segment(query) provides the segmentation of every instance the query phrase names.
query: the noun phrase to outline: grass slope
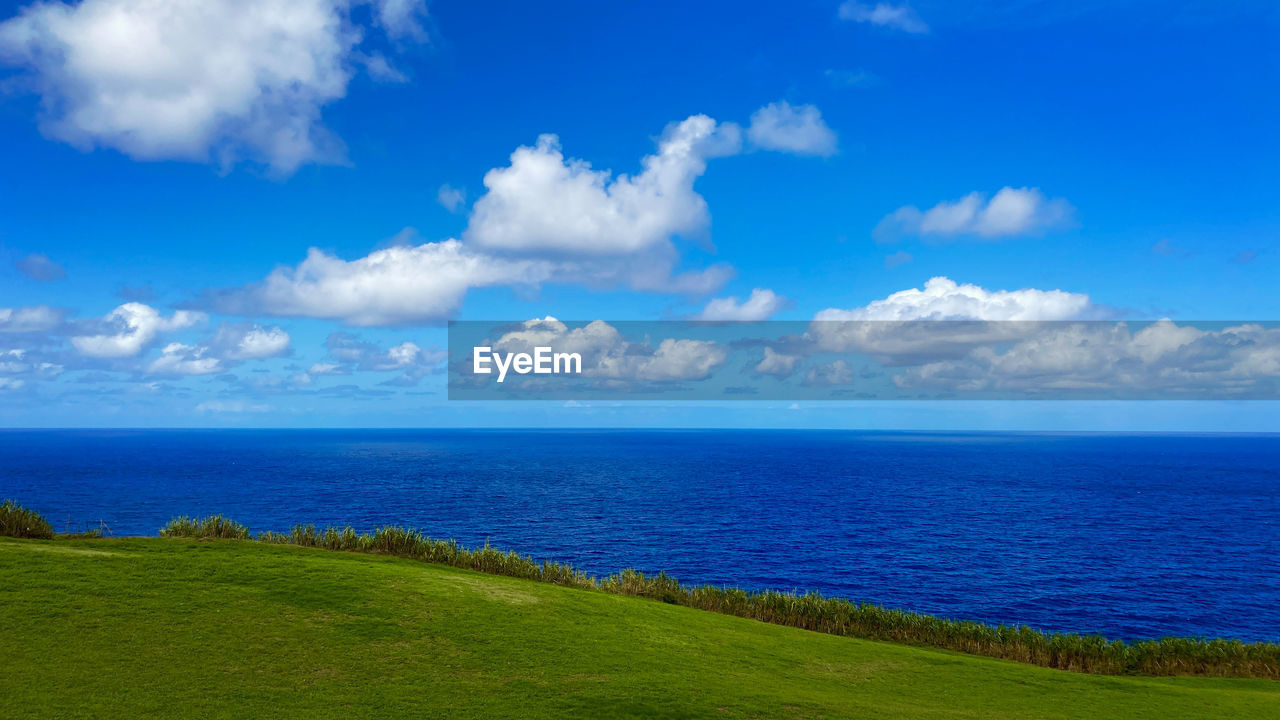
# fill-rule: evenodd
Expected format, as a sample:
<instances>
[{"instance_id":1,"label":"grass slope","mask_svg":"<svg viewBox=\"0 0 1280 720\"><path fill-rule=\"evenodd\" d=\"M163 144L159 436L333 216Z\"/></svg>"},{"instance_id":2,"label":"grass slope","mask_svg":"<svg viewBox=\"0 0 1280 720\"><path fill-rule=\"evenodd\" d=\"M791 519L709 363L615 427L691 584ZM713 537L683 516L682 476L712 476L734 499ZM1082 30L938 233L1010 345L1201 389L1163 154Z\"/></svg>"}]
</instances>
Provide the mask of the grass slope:
<instances>
[{"instance_id":1,"label":"grass slope","mask_svg":"<svg viewBox=\"0 0 1280 720\"><path fill-rule=\"evenodd\" d=\"M585 591L390 558L248 542L152 539L43 541L0 538L0 692L6 717L431 717L1092 718L1280 718L1280 683L1263 680L1114 677L1077 674L948 652L831 636L633 598Z\"/></svg>"}]
</instances>

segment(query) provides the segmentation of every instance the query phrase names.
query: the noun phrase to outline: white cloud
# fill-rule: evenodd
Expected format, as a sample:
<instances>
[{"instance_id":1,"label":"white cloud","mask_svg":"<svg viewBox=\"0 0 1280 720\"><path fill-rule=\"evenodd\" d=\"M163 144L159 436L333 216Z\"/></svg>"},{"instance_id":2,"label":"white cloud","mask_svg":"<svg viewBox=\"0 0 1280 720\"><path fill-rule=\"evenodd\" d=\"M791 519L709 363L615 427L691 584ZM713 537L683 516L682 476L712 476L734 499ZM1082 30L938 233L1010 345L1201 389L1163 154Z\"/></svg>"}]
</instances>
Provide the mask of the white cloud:
<instances>
[{"instance_id":1,"label":"white cloud","mask_svg":"<svg viewBox=\"0 0 1280 720\"><path fill-rule=\"evenodd\" d=\"M812 105L793 106L784 100L762 107L753 114L747 132L748 139L758 148L802 155L827 156L835 154L837 150L837 136L825 123L818 108Z\"/></svg>"},{"instance_id":2,"label":"white cloud","mask_svg":"<svg viewBox=\"0 0 1280 720\"><path fill-rule=\"evenodd\" d=\"M309 375L348 375L354 370L378 372L400 371L399 377L382 384L406 386L416 385L423 378L440 370L447 357L447 352L437 349L425 349L410 341L404 341L384 351L376 344L360 340L357 336L347 332L334 332L326 340L325 345L335 363L317 363L308 371Z\"/></svg>"},{"instance_id":3,"label":"white cloud","mask_svg":"<svg viewBox=\"0 0 1280 720\"><path fill-rule=\"evenodd\" d=\"M226 166L242 158L264 163L277 173L288 174L304 163L343 161L343 144L321 124L321 107L345 95L362 29L353 24L351 8L362 3L341 0L85 0L79 3L35 2L0 25L0 62L27 68L30 82L43 98L41 129L48 136L87 150L97 146L114 148L138 159L214 160ZM391 36L417 36L423 7L419 0L379 0L375 5L376 22Z\"/></svg>"},{"instance_id":4,"label":"white cloud","mask_svg":"<svg viewBox=\"0 0 1280 720\"><path fill-rule=\"evenodd\" d=\"M788 377L795 371L798 361L802 359L801 356L776 352L773 348L765 346L763 358L754 368L755 373L770 375L780 378Z\"/></svg>"},{"instance_id":5,"label":"white cloud","mask_svg":"<svg viewBox=\"0 0 1280 720\"><path fill-rule=\"evenodd\" d=\"M760 321L768 319L788 305L788 300L776 294L771 289L755 288L745 302L740 302L738 297L734 296L712 299L701 312L696 315L693 319L711 321Z\"/></svg>"},{"instance_id":6,"label":"white cloud","mask_svg":"<svg viewBox=\"0 0 1280 720\"><path fill-rule=\"evenodd\" d=\"M1024 289L1016 290L989 290L973 284L960 285L943 276L928 280L923 289L911 289L900 291L862 307L850 309L827 309L816 313L806 336L821 351L870 353L886 364L914 364L944 357L959 357L981 345L1024 339L1032 322L1104 318L1110 314L1107 309L1092 303L1088 295L1055 290ZM971 321L937 323L919 321Z\"/></svg>"},{"instance_id":7,"label":"white cloud","mask_svg":"<svg viewBox=\"0 0 1280 720\"><path fill-rule=\"evenodd\" d=\"M1280 379L1280 328L1248 324L1212 330L1178 325L1166 319L1132 331L1127 323L1074 323L1036 327L1008 347L981 346L961 358L944 360L909 368L893 378L898 387L939 389L949 391L991 391L1050 395L1082 391L1120 397L1131 393L1159 397L1200 396L1227 397L1274 396L1276 379Z\"/></svg>"},{"instance_id":8,"label":"white cloud","mask_svg":"<svg viewBox=\"0 0 1280 720\"><path fill-rule=\"evenodd\" d=\"M710 220L704 199L692 189L695 180L705 172L707 157L738 152L741 140L736 126L721 124L702 114L669 126L658 143L658 152L643 159L640 174L612 176L609 171L594 170L587 161L565 158L556 135L540 135L535 146L518 148L511 156L510 166L489 171L483 180L488 192L475 202L464 240L485 249L528 254L554 252L599 256L636 253L668 244L673 235L693 235L705 232Z\"/></svg>"},{"instance_id":9,"label":"white cloud","mask_svg":"<svg viewBox=\"0 0 1280 720\"><path fill-rule=\"evenodd\" d=\"M495 342L494 347L504 352L530 352L538 346L554 346L557 352L581 353L586 359L587 366L594 364L591 360L592 356L619 352L625 343L617 329L601 320L593 321L584 326L571 330L562 322L551 316L525 321L519 329L506 332Z\"/></svg>"},{"instance_id":10,"label":"white cloud","mask_svg":"<svg viewBox=\"0 0 1280 720\"><path fill-rule=\"evenodd\" d=\"M722 265L674 275L675 250L612 258L521 258L475 251L462 242L453 239L414 246L395 246L372 252L363 258L347 261L313 247L299 266L277 268L261 283L238 289L211 292L203 302L216 310L230 314L296 316L335 319L356 326L389 326L437 322L456 314L468 290L489 287L536 288L547 282L573 283L599 289L624 285L637 290L695 295L714 291L732 276L732 270Z\"/></svg>"},{"instance_id":11,"label":"white cloud","mask_svg":"<svg viewBox=\"0 0 1280 720\"><path fill-rule=\"evenodd\" d=\"M153 361L148 367L148 372L155 374L186 375L200 375L216 373L225 370L220 359L209 354L209 348L202 346L193 346L180 343L170 343L163 348L161 356Z\"/></svg>"},{"instance_id":12,"label":"white cloud","mask_svg":"<svg viewBox=\"0 0 1280 720\"><path fill-rule=\"evenodd\" d=\"M211 338L192 345L176 342L169 343L161 350L161 355L145 365L146 372L153 374L172 375L203 375L226 371L246 360L263 359L282 356L289 352L290 339L288 333L278 327L265 327L252 323L222 324ZM98 357L120 357L114 355ZM172 326L165 329L178 329Z\"/></svg>"},{"instance_id":13,"label":"white cloud","mask_svg":"<svg viewBox=\"0 0 1280 720\"><path fill-rule=\"evenodd\" d=\"M307 371L307 375L338 375L349 374L350 370L339 364L333 363L315 363Z\"/></svg>"},{"instance_id":14,"label":"white cloud","mask_svg":"<svg viewBox=\"0 0 1280 720\"><path fill-rule=\"evenodd\" d=\"M76 336L71 338L72 344L82 355L99 358L118 358L136 356L160 334L190 327L207 319L203 313L180 310L166 318L152 307L139 303L127 303L120 306L104 317L102 322L110 332L100 334Z\"/></svg>"},{"instance_id":15,"label":"white cloud","mask_svg":"<svg viewBox=\"0 0 1280 720\"><path fill-rule=\"evenodd\" d=\"M951 237L959 235L974 235L990 239L1020 235L1036 235L1070 226L1075 209L1063 198L1047 199L1038 188L1020 188L1004 187L987 202L981 193L973 192L958 200L941 202L924 212L913 206L904 206L884 218L873 232L878 241L892 240L903 235L927 237Z\"/></svg>"},{"instance_id":16,"label":"white cloud","mask_svg":"<svg viewBox=\"0 0 1280 720\"><path fill-rule=\"evenodd\" d=\"M63 322L63 311L48 306L41 305L35 306L12 308L0 308L0 333L16 333L43 332L55 329Z\"/></svg>"},{"instance_id":17,"label":"white cloud","mask_svg":"<svg viewBox=\"0 0 1280 720\"><path fill-rule=\"evenodd\" d=\"M692 187L709 157L736 152L742 144L736 126L720 124L702 115L668 126L656 154L642 159L643 171L634 177L593 170L583 160L565 160L553 135L541 137L536 147L521 147L512 154L510 166L489 171L484 182L489 191L474 204L464 242L455 240L388 247L349 262L313 247L299 266L278 268L259 285L211 294L205 301L222 312L338 319L357 326L393 325L439 321L455 314L469 289L500 286L532 289L549 282L577 284L597 289L625 286L636 290L694 295L715 292L733 273L723 265L677 273L680 256L671 239L676 234L705 232L708 221L705 203ZM448 204L457 198L442 189L441 199Z\"/></svg>"},{"instance_id":18,"label":"white cloud","mask_svg":"<svg viewBox=\"0 0 1280 720\"><path fill-rule=\"evenodd\" d=\"M361 327L437 322L455 315L469 289L504 286L533 291L548 283L580 285L595 290L625 287L639 291L697 296L715 292L734 274L723 264L681 272L681 256L674 239L705 234L710 221L704 199L692 188L709 159L741 151L741 128L697 114L667 127L658 141L657 152L642 159L642 171L634 176L595 170L586 161L564 157L555 135L542 135L535 146L517 148L508 166L491 170L483 180L488 191L474 203L463 239L388 247L349 261L312 247L300 265L275 269L263 282L248 287L209 293L203 302L224 313L330 318ZM447 206L457 199L445 187L441 196Z\"/></svg>"},{"instance_id":19,"label":"white cloud","mask_svg":"<svg viewBox=\"0 0 1280 720\"><path fill-rule=\"evenodd\" d=\"M387 353L388 358L392 363L394 367L404 367L414 363L421 354L421 348L413 342L405 341L389 349Z\"/></svg>"},{"instance_id":20,"label":"white cloud","mask_svg":"<svg viewBox=\"0 0 1280 720\"><path fill-rule=\"evenodd\" d=\"M668 338L661 341L651 357L645 359L638 364L631 376L641 380L672 381L705 379L710 376L712 370L724 363L728 355L727 349L714 342L689 339L672 339Z\"/></svg>"},{"instance_id":21,"label":"white cloud","mask_svg":"<svg viewBox=\"0 0 1280 720\"><path fill-rule=\"evenodd\" d=\"M282 356L288 353L290 346L290 335L280 327L265 327L256 324L242 323L225 325L219 328L212 342L220 357L233 360L263 359Z\"/></svg>"},{"instance_id":22,"label":"white cloud","mask_svg":"<svg viewBox=\"0 0 1280 720\"><path fill-rule=\"evenodd\" d=\"M543 261L501 259L473 252L456 240L410 246L393 246L349 262L312 247L305 260L295 268L283 267L272 272L261 284L215 298L215 305L228 312L337 319L359 326L394 325L441 319L455 313L468 289L502 285L536 284L549 278L553 268Z\"/></svg>"},{"instance_id":23,"label":"white cloud","mask_svg":"<svg viewBox=\"0 0 1280 720\"><path fill-rule=\"evenodd\" d=\"M929 27L910 6L904 3L897 5L881 2L874 5L859 2L855 0L847 0L838 8L838 15L840 19L867 23L896 29L913 34L921 34L929 32Z\"/></svg>"},{"instance_id":24,"label":"white cloud","mask_svg":"<svg viewBox=\"0 0 1280 720\"><path fill-rule=\"evenodd\" d=\"M1022 289L1018 290L988 290L973 284L958 284L947 277L936 277L929 280L922 289L913 288L893 293L886 298L874 301L863 307L851 309L827 309L815 314L816 321L899 321L932 320L1038 321L1079 319L1098 316L1101 310L1092 303L1088 295L1057 290Z\"/></svg>"},{"instance_id":25,"label":"white cloud","mask_svg":"<svg viewBox=\"0 0 1280 720\"><path fill-rule=\"evenodd\" d=\"M602 321L595 321L571 331L563 322L551 317L526 321L519 329L506 332L493 343L494 348L503 352L530 352L537 346L553 347L556 352L580 353L582 357L582 376L623 383L646 382L672 382L704 379L727 360L729 350L716 342L687 339L663 339L656 348L644 343L626 341L616 328Z\"/></svg>"},{"instance_id":26,"label":"white cloud","mask_svg":"<svg viewBox=\"0 0 1280 720\"><path fill-rule=\"evenodd\" d=\"M460 189L455 188L446 183L439 188L437 195L437 202L443 207L451 212L457 212L465 202L465 191Z\"/></svg>"}]
</instances>

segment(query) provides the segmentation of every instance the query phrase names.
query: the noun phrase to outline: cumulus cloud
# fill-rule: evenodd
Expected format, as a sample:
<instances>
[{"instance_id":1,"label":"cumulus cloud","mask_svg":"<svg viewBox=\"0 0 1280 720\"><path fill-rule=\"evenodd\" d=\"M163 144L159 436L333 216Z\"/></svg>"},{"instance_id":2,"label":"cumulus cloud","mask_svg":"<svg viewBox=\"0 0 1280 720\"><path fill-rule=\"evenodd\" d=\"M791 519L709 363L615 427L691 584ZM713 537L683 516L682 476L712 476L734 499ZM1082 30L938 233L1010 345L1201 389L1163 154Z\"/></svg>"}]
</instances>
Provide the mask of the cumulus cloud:
<instances>
[{"instance_id":1,"label":"cumulus cloud","mask_svg":"<svg viewBox=\"0 0 1280 720\"><path fill-rule=\"evenodd\" d=\"M937 396L987 399L1200 398L1275 398L1280 390L1280 327L1272 323L1178 325L1169 321L1135 324L1108 320L1073 320L1053 311L1050 320L939 320L928 314L912 320L852 320L829 324L844 326L829 344L814 328L771 338L745 337L726 343L721 333L713 340L664 333L659 326L620 328L600 321L573 328L551 317L527 321L514 328L493 328L494 339L474 342L493 347L495 354L530 352L538 346L581 355L582 374L559 378L522 377L512 391L625 394L663 392L722 395L788 397L789 391L805 396L871 397L904 399ZM492 377L470 373L470 355L456 357L450 388L467 389L491 385ZM746 385L698 384L715 377L733 355L745 356L750 362L735 367L751 378ZM987 317L1008 318L1007 308ZM1033 304L1044 299L1024 292ZM763 348L763 357L750 355L755 348Z\"/></svg>"},{"instance_id":2,"label":"cumulus cloud","mask_svg":"<svg viewBox=\"0 0 1280 720\"><path fill-rule=\"evenodd\" d=\"M61 326L64 316L63 311L45 305L14 308L0 308L0 333L25 333L46 332Z\"/></svg>"},{"instance_id":3,"label":"cumulus cloud","mask_svg":"<svg viewBox=\"0 0 1280 720\"><path fill-rule=\"evenodd\" d=\"M65 268L53 261L43 254L34 253L14 261L13 265L18 270L29 277L40 282L52 282L64 279L66 275Z\"/></svg>"},{"instance_id":4,"label":"cumulus cloud","mask_svg":"<svg viewBox=\"0 0 1280 720\"><path fill-rule=\"evenodd\" d=\"M818 108L812 105L793 106L784 100L762 107L752 115L746 135L752 144L762 149L793 153L800 155L829 156L837 152L837 136L825 123Z\"/></svg>"},{"instance_id":5,"label":"cumulus cloud","mask_svg":"<svg viewBox=\"0 0 1280 720\"><path fill-rule=\"evenodd\" d=\"M694 319L710 321L760 321L768 319L788 305L789 301L769 289L755 288L745 301L740 302L737 296L712 299L701 312L694 316Z\"/></svg>"},{"instance_id":6,"label":"cumulus cloud","mask_svg":"<svg viewBox=\"0 0 1280 720\"><path fill-rule=\"evenodd\" d=\"M351 370L347 367L336 363L329 363L319 362L314 364L307 370L307 374L314 376L341 375L350 374Z\"/></svg>"},{"instance_id":7,"label":"cumulus cloud","mask_svg":"<svg viewBox=\"0 0 1280 720\"><path fill-rule=\"evenodd\" d=\"M796 352L807 354L850 353L870 356L885 366L900 368L891 378L898 389L961 393L996 393L1001 397L1143 397L1274 397L1280 377L1280 327L1251 323L1221 328L1180 325L1167 320L1131 327L1130 323L1107 321L1114 311L1093 302L1086 294L1041 289L993 290L934 277L921 289L902 290L858 308L825 310L817 313ZM805 384L842 384L852 376L815 368L806 377Z\"/></svg>"},{"instance_id":8,"label":"cumulus cloud","mask_svg":"<svg viewBox=\"0 0 1280 720\"><path fill-rule=\"evenodd\" d=\"M375 251L364 257L348 261L312 247L304 261L297 266L277 268L263 282L243 288L208 292L198 304L227 314L297 316L340 320L353 326L390 326L437 322L456 314L468 290L489 287L535 288L547 282L571 283L596 288L627 286L637 290L695 295L714 291L732 276L732 270L722 265L698 271L675 273L675 251L605 259L586 259L515 257L476 251L460 241L452 239L413 246L396 246Z\"/></svg>"},{"instance_id":9,"label":"cumulus cloud","mask_svg":"<svg viewBox=\"0 0 1280 720\"><path fill-rule=\"evenodd\" d=\"M339 0L83 0L79 3L43 2L30 5L0 25L0 62L27 69L27 81L42 97L41 132L82 149L110 147L142 160L174 159L218 162L226 166L243 158L262 163L285 175L303 164L343 162L343 145L321 122L321 108L345 95L362 30L353 23L352 7L364 3ZM392 37L419 36L425 7L420 0L379 0L373 4L375 23Z\"/></svg>"},{"instance_id":10,"label":"cumulus cloud","mask_svg":"<svg viewBox=\"0 0 1280 720\"><path fill-rule=\"evenodd\" d=\"M446 318L456 312L466 292L473 288L541 283L551 276L553 268L545 262L499 258L474 252L455 239L412 246L395 246L376 251L350 262L313 247L299 266L277 268L262 283L237 290L213 294L208 300L212 307L228 313L310 317L341 320L356 326L398 325Z\"/></svg>"},{"instance_id":11,"label":"cumulus cloud","mask_svg":"<svg viewBox=\"0 0 1280 720\"><path fill-rule=\"evenodd\" d=\"M908 4L877 3L873 5L852 0L847 0L838 8L838 15L841 19L891 28L914 34L921 34L929 32L929 27Z\"/></svg>"},{"instance_id":12,"label":"cumulus cloud","mask_svg":"<svg viewBox=\"0 0 1280 720\"><path fill-rule=\"evenodd\" d=\"M282 356L290 351L290 335L280 327L266 327L251 323L223 324L218 330L211 343L212 348L223 358L234 360L243 360L264 359Z\"/></svg>"},{"instance_id":13,"label":"cumulus cloud","mask_svg":"<svg viewBox=\"0 0 1280 720\"><path fill-rule=\"evenodd\" d=\"M727 349L712 341L667 338L661 341L651 357L641 360L632 367L620 364L609 367L618 377L660 381L699 380L709 377L712 370L724 363L728 354Z\"/></svg>"},{"instance_id":14,"label":"cumulus cloud","mask_svg":"<svg viewBox=\"0 0 1280 720\"><path fill-rule=\"evenodd\" d=\"M397 377L382 384L414 386L424 377L441 371L448 354L439 349L426 349L411 341L404 341L384 350L377 344L361 340L358 336L347 332L334 332L326 340L325 345L333 362L315 363L306 374L316 376L349 374L353 371L387 372L396 371L400 373Z\"/></svg>"},{"instance_id":15,"label":"cumulus cloud","mask_svg":"<svg viewBox=\"0 0 1280 720\"><path fill-rule=\"evenodd\" d=\"M252 323L224 324L211 337L194 344L174 342L168 344L161 350L161 355L146 365L146 372L153 374L170 375L203 375L224 372L249 360L259 360L282 356L290 353L290 336L280 327L266 327Z\"/></svg>"},{"instance_id":16,"label":"cumulus cloud","mask_svg":"<svg viewBox=\"0 0 1280 720\"><path fill-rule=\"evenodd\" d=\"M493 346L501 352L530 352L538 346L554 346L557 352L579 353L583 355L586 366L594 365L593 356L615 354L625 350L625 342L617 329L604 321L593 321L581 327L570 330L566 324L551 316L525 321L519 328L507 331L496 340Z\"/></svg>"},{"instance_id":17,"label":"cumulus cloud","mask_svg":"<svg viewBox=\"0 0 1280 720\"><path fill-rule=\"evenodd\" d=\"M705 235L710 222L705 200L694 189L694 182L704 173L708 159L741 152L741 128L700 114L669 125L658 140L656 152L642 159L640 174L628 175L593 169L587 161L565 157L555 135L542 135L534 146L518 147L507 166L493 169L484 177L486 192L474 203L463 239L391 246L350 261L312 247L298 266L278 268L260 283L236 289L209 291L197 305L230 314L295 316L335 319L356 326L385 326L440 322L456 314L468 290L500 286L531 292L547 284L567 284L602 290L624 287L639 291L698 296L716 292L734 274L731 267L718 263L702 269L682 270L677 239ZM440 196L447 206L460 198L446 192Z\"/></svg>"},{"instance_id":18,"label":"cumulus cloud","mask_svg":"<svg viewBox=\"0 0 1280 720\"><path fill-rule=\"evenodd\" d=\"M883 363L893 365L926 362L933 359L961 356L979 346L1004 341L1015 341L1026 337L1029 325L1040 322L1104 318L1110 315L1109 309L1093 303L1088 295L1057 290L1024 289L1016 290L989 290L973 284L959 284L944 276L928 280L923 289L914 288L896 292L859 308L843 309L831 308L816 313L806 335L816 351L871 353Z\"/></svg>"},{"instance_id":19,"label":"cumulus cloud","mask_svg":"<svg viewBox=\"0 0 1280 720\"><path fill-rule=\"evenodd\" d=\"M490 170L483 179L487 192L475 203L464 239L478 247L517 253L557 252L590 255L630 254L667 244L673 235L692 235L704 232L710 222L705 200L693 190L694 181L705 172L707 157L738 152L741 138L736 126L721 124L701 114L669 126L659 141L657 153L642 159L642 172L634 176L622 174L614 178L608 170L594 170L587 161L565 158L556 135L542 134L535 145L518 148L511 156L509 167Z\"/></svg>"},{"instance_id":20,"label":"cumulus cloud","mask_svg":"<svg viewBox=\"0 0 1280 720\"><path fill-rule=\"evenodd\" d=\"M935 277L926 282L923 289L912 288L896 292L859 308L847 309L828 309L818 312L814 319L818 321L904 321L929 320L1035 321L1080 319L1099 316L1103 310L1092 303L1088 295L1057 290L1043 290L1031 288L1016 290L989 290L973 284L959 284L947 277Z\"/></svg>"},{"instance_id":21,"label":"cumulus cloud","mask_svg":"<svg viewBox=\"0 0 1280 720\"><path fill-rule=\"evenodd\" d=\"M100 324L106 332L74 336L71 340L72 344L82 355L98 358L119 358L136 356L154 341L159 334L191 327L207 318L203 313L180 310L167 317L162 316L156 309L140 303L132 302L121 305L103 318Z\"/></svg>"},{"instance_id":22,"label":"cumulus cloud","mask_svg":"<svg viewBox=\"0 0 1280 720\"><path fill-rule=\"evenodd\" d=\"M764 349L763 359L753 368L755 373L774 376L780 378L787 378L795 372L797 364L803 357L779 352L767 346Z\"/></svg>"},{"instance_id":23,"label":"cumulus cloud","mask_svg":"<svg viewBox=\"0 0 1280 720\"><path fill-rule=\"evenodd\" d=\"M990 239L1022 235L1037 235L1067 227L1073 222L1074 208L1063 198L1048 198L1037 188L1020 188L1004 187L988 200L980 193L974 192L956 201L944 201L923 212L914 206L904 206L884 218L873 232L877 240L888 241L904 235L943 238L967 235Z\"/></svg>"},{"instance_id":24,"label":"cumulus cloud","mask_svg":"<svg viewBox=\"0 0 1280 720\"><path fill-rule=\"evenodd\" d=\"M669 126L660 140L658 152L643 159L643 171L634 177L593 170L586 161L565 159L554 136L541 136L536 146L516 149L508 167L491 170L484 179L488 192L475 203L464 239L387 247L348 261L312 247L300 265L275 269L263 282L244 288L211 293L201 302L222 312L337 319L356 326L386 326L439 321L455 314L468 290L489 287L536 288L548 282L579 284L595 289L624 286L643 291L700 294L716 291L733 273L724 265L698 271L678 272L679 254L671 239L678 234L704 232L709 221L704 200L692 188L709 157L737 151L741 144L736 126L722 125L702 115ZM445 205L462 199L442 190Z\"/></svg>"},{"instance_id":25,"label":"cumulus cloud","mask_svg":"<svg viewBox=\"0 0 1280 720\"><path fill-rule=\"evenodd\" d=\"M1126 323L1074 323L1043 326L1007 347L991 346L978 347L964 357L933 362L910 368L893 377L898 387L967 392L994 392L1057 396L1072 392L1100 393L1105 396L1212 397L1274 396L1280 375L1280 328L1249 323L1215 330L1181 325L1165 320L1133 329Z\"/></svg>"},{"instance_id":26,"label":"cumulus cloud","mask_svg":"<svg viewBox=\"0 0 1280 720\"><path fill-rule=\"evenodd\" d=\"M616 328L602 321L594 321L584 326L570 330L564 323L552 317L527 321L518 328L505 333L492 343L495 350L503 352L530 352L538 346L553 347L556 352L579 353L582 357L582 376L615 384L614 388L638 382L666 383L707 379L714 369L724 364L728 357L728 349L712 341L666 338L655 347L647 343L626 341Z\"/></svg>"},{"instance_id":27,"label":"cumulus cloud","mask_svg":"<svg viewBox=\"0 0 1280 720\"><path fill-rule=\"evenodd\" d=\"M225 370L220 358L210 355L208 347L187 345L180 343L170 343L163 348L161 356L150 363L147 369L149 373L177 375L203 375L221 372Z\"/></svg>"},{"instance_id":28,"label":"cumulus cloud","mask_svg":"<svg viewBox=\"0 0 1280 720\"><path fill-rule=\"evenodd\" d=\"M404 341L384 351L377 344L364 341L354 334L346 332L334 332L326 340L325 345L331 357L343 364L364 371L384 371L399 370L414 366L424 366L435 367L445 359L445 353L440 350L425 350L412 341ZM338 367L317 366L313 368L319 374L334 374Z\"/></svg>"}]
</instances>

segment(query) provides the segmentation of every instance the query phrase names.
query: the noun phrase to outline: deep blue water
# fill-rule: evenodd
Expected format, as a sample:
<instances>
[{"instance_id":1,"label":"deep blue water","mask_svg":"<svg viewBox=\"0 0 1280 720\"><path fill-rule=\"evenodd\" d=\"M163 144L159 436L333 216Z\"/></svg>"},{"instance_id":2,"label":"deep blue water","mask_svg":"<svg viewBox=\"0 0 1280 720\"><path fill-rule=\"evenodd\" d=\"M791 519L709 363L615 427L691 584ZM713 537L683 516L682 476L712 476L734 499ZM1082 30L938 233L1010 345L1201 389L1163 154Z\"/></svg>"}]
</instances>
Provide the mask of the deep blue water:
<instances>
[{"instance_id":1,"label":"deep blue water","mask_svg":"<svg viewBox=\"0 0 1280 720\"><path fill-rule=\"evenodd\" d=\"M470 544L483 542L605 574L624 567L667 571L683 580L757 588L806 589L940 615L1132 638L1179 634L1280 641L1280 436L1137 436L749 431L0 431L0 496L15 498L62 524L104 520L115 534L153 534L174 514L223 513L257 529L285 530L296 522L405 525Z\"/></svg>"}]
</instances>

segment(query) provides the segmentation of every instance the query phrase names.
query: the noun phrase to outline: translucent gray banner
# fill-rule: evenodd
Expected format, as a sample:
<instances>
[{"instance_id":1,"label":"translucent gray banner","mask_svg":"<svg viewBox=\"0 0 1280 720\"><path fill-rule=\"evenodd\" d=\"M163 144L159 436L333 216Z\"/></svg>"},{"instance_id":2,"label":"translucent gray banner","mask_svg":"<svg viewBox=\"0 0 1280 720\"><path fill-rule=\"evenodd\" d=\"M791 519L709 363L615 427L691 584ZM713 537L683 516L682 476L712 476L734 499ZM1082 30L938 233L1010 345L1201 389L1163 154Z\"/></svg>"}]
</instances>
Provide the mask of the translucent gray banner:
<instances>
[{"instance_id":1,"label":"translucent gray banner","mask_svg":"<svg viewBox=\"0 0 1280 720\"><path fill-rule=\"evenodd\" d=\"M1035 400L1280 400L1280 322L1072 321L776 321L754 322L643 321L564 321L548 318L528 321L456 321L449 324L448 396L450 400Z\"/></svg>"}]
</instances>

